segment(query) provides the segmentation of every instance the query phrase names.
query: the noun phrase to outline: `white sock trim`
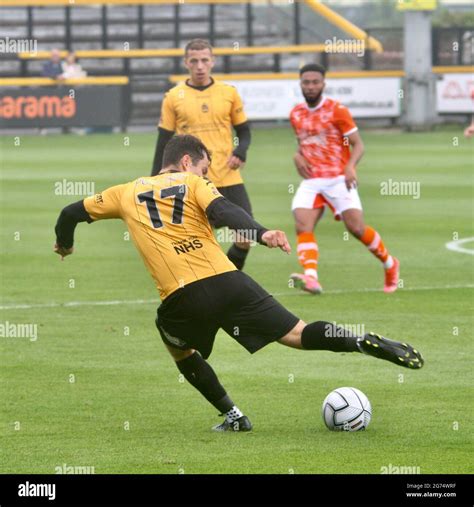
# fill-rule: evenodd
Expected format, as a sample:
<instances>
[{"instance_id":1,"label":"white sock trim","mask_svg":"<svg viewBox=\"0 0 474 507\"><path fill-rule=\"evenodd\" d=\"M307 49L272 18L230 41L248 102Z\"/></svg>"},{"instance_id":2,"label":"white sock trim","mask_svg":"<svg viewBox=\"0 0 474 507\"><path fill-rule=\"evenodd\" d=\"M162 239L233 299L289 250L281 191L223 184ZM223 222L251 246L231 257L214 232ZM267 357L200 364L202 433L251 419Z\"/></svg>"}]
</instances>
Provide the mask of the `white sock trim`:
<instances>
[{"instance_id":1,"label":"white sock trim","mask_svg":"<svg viewBox=\"0 0 474 507\"><path fill-rule=\"evenodd\" d=\"M375 235L373 241L368 245L368 249L372 251L377 249L380 243L381 239L380 235L376 232L375 231Z\"/></svg>"},{"instance_id":2,"label":"white sock trim","mask_svg":"<svg viewBox=\"0 0 474 507\"><path fill-rule=\"evenodd\" d=\"M392 256L389 255L389 256L385 262L384 263L384 268L387 269L391 269L389 268L393 267L394 262Z\"/></svg>"},{"instance_id":3,"label":"white sock trim","mask_svg":"<svg viewBox=\"0 0 474 507\"><path fill-rule=\"evenodd\" d=\"M226 414L226 418L227 422L232 423L238 419L243 416L243 414L239 409L238 407L234 405Z\"/></svg>"}]
</instances>

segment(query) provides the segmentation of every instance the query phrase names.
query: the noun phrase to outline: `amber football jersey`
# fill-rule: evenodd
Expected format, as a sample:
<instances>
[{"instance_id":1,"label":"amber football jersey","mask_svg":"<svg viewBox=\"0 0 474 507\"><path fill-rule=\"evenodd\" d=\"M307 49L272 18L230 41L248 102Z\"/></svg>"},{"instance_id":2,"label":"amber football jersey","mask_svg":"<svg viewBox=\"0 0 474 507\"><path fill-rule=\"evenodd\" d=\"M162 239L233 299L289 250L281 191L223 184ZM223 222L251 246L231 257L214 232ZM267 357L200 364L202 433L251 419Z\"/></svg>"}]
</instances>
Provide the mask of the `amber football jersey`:
<instances>
[{"instance_id":1,"label":"amber football jersey","mask_svg":"<svg viewBox=\"0 0 474 507\"><path fill-rule=\"evenodd\" d=\"M208 175L209 179L218 187L228 186L238 184L243 182L240 171L231 169L227 163L234 149L232 126L241 124L247 121L243 106L242 101L235 87L220 81L214 81L211 85L202 90L189 86L184 82L180 83L166 93L163 101L159 126L167 130L176 132L176 134L190 134L199 138L212 153L212 161Z\"/></svg>"},{"instance_id":2,"label":"amber football jersey","mask_svg":"<svg viewBox=\"0 0 474 507\"><path fill-rule=\"evenodd\" d=\"M350 150L349 145L343 138L357 131L357 127L348 109L337 101L324 96L321 102L314 108L309 108L306 103L299 104L290 112L290 120L299 141L300 152L309 163L313 178L329 178L338 176L344 173L344 169L350 157Z\"/></svg>"},{"instance_id":3,"label":"amber football jersey","mask_svg":"<svg viewBox=\"0 0 474 507\"><path fill-rule=\"evenodd\" d=\"M215 239L205 211L212 201L222 196L211 181L186 172L172 172L150 177L142 177L128 183L111 187L101 193L84 199L84 205L87 212L93 220L112 218L120 218L126 222L131 236L146 266L156 283L162 300L178 289L192 282L236 269L234 265L226 256Z\"/></svg>"}]
</instances>

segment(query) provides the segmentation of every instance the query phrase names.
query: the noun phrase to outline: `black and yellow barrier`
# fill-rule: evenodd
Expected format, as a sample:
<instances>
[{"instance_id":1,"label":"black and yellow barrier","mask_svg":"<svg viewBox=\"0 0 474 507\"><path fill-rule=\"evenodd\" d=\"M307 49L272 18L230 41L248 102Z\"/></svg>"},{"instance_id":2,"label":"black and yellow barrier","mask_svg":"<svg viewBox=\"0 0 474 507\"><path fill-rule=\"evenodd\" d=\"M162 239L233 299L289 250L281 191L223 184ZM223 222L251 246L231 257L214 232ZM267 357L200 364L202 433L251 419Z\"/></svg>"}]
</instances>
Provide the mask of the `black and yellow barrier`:
<instances>
[{"instance_id":1,"label":"black and yellow barrier","mask_svg":"<svg viewBox=\"0 0 474 507\"><path fill-rule=\"evenodd\" d=\"M63 80L56 80L49 78L0 78L0 128L34 128L57 127L111 127L120 126L124 131L128 123L131 107L131 102L129 80L127 76L110 76L106 77L91 77Z\"/></svg>"}]
</instances>

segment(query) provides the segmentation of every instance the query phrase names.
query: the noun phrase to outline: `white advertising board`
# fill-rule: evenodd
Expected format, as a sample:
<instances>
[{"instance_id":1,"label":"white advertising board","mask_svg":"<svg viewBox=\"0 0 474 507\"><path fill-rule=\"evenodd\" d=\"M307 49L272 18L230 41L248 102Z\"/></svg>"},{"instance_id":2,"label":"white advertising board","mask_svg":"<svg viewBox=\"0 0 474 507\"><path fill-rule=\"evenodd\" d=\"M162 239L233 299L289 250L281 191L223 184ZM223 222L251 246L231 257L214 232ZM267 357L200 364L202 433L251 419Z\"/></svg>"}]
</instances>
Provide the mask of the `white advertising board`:
<instances>
[{"instance_id":1,"label":"white advertising board","mask_svg":"<svg viewBox=\"0 0 474 507\"><path fill-rule=\"evenodd\" d=\"M348 107L355 118L384 117L398 117L400 113L400 106L399 93L401 86L401 79L397 77L383 77L379 78L347 78L327 79L325 93L326 95L339 101ZM304 101L300 88L299 80L237 80L228 82L237 88L244 102L246 113L250 120L287 119L292 108L297 104Z\"/></svg>"},{"instance_id":2,"label":"white advertising board","mask_svg":"<svg viewBox=\"0 0 474 507\"><path fill-rule=\"evenodd\" d=\"M451 73L442 75L442 77L437 83L437 111L440 113L465 113L469 114L474 112L474 74L468 73Z\"/></svg>"}]
</instances>

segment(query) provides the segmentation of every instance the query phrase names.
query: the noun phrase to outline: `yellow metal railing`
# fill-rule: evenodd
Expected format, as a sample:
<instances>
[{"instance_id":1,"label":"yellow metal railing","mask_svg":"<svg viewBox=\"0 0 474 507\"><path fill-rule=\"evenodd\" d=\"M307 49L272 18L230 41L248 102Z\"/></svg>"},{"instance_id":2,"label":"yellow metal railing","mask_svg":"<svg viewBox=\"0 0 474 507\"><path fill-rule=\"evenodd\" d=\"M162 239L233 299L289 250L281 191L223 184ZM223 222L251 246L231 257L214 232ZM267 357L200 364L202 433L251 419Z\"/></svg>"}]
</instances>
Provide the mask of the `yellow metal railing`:
<instances>
[{"instance_id":1,"label":"yellow metal railing","mask_svg":"<svg viewBox=\"0 0 474 507\"><path fill-rule=\"evenodd\" d=\"M325 5L322 4L320 0L305 0L307 5L324 18L347 34L350 35L356 39L367 41L368 48L379 53L383 51L383 48L381 43L372 37L369 37L367 33Z\"/></svg>"},{"instance_id":2,"label":"yellow metal railing","mask_svg":"<svg viewBox=\"0 0 474 507\"><path fill-rule=\"evenodd\" d=\"M33 77L29 78L0 78L0 86L47 86L70 85L95 85L93 86L102 85L127 85L129 82L129 78L125 76L108 76L104 77L88 77L60 80L56 80L51 78L41 77L37 78Z\"/></svg>"},{"instance_id":3,"label":"yellow metal railing","mask_svg":"<svg viewBox=\"0 0 474 507\"><path fill-rule=\"evenodd\" d=\"M78 58L143 58L184 56L184 49L180 48L172 48L170 49L142 49L120 50L80 50L74 52ZM216 56L231 55L273 54L296 53L324 52L325 48L325 44L307 44L305 45L273 46L261 46L230 48L214 48L213 52ZM20 59L48 59L51 55L51 51L39 51L36 53L18 53ZM61 51L61 57L66 57L69 51Z\"/></svg>"},{"instance_id":4,"label":"yellow metal railing","mask_svg":"<svg viewBox=\"0 0 474 507\"><path fill-rule=\"evenodd\" d=\"M60 80L43 77L17 78L0 78L0 86L47 86L70 85L127 85L129 82L129 78L125 76L93 76L81 78ZM299 74L295 72L291 73L265 73L213 74L214 79L231 81L242 80L264 80L287 79L299 79ZM331 71L326 74L326 77L331 79L344 78L384 77L404 77L406 73L402 70L375 70L371 71ZM474 72L474 67L470 66L444 66L442 67L433 67L432 70L434 74L457 73L470 73ZM190 76L186 75L170 75L169 80L174 83L184 80Z\"/></svg>"},{"instance_id":5,"label":"yellow metal railing","mask_svg":"<svg viewBox=\"0 0 474 507\"><path fill-rule=\"evenodd\" d=\"M189 4L228 4L251 3L260 4L271 3L270 0L0 0L0 6L68 6L72 7L76 6L93 5L132 5ZM366 41L369 49L378 52L383 52L382 44L373 37L369 37L367 33L325 5L319 0L304 0L307 5L328 21L356 39Z\"/></svg>"},{"instance_id":6,"label":"yellow metal railing","mask_svg":"<svg viewBox=\"0 0 474 507\"><path fill-rule=\"evenodd\" d=\"M455 73L474 73L474 66L435 66L433 67L432 68L432 72L436 74Z\"/></svg>"}]
</instances>

